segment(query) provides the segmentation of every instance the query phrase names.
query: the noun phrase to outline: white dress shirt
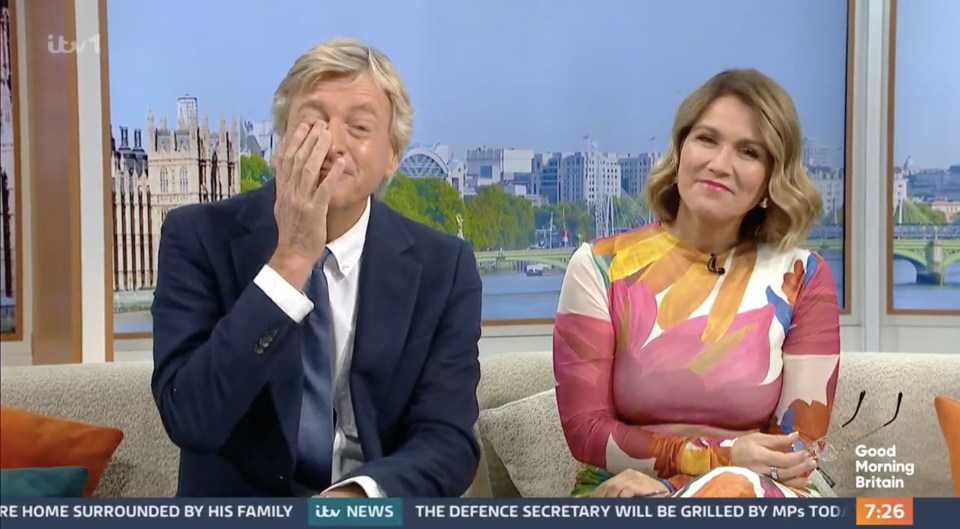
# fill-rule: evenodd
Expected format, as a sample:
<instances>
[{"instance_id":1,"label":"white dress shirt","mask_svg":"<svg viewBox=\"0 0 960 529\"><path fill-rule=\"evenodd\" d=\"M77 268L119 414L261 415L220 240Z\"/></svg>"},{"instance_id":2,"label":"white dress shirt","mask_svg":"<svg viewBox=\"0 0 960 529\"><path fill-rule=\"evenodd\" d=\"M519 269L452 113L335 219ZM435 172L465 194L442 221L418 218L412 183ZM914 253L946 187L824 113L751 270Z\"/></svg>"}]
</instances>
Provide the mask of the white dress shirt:
<instances>
[{"instance_id":1,"label":"white dress shirt","mask_svg":"<svg viewBox=\"0 0 960 529\"><path fill-rule=\"evenodd\" d=\"M369 219L371 203L368 199L365 209L357 223L341 236L327 245L331 255L323 265L328 284L334 330L336 355L335 360L333 398L337 416L333 451L332 482L336 484L328 490L354 483L362 487L368 497L382 497L386 495L371 477L359 476L341 483L337 483L341 476L354 470L363 464L364 459L358 436L350 393L349 375L353 352L359 280L359 272ZM291 285L269 266L264 266L253 281L291 318L299 324L313 309L313 303L302 292Z\"/></svg>"}]
</instances>

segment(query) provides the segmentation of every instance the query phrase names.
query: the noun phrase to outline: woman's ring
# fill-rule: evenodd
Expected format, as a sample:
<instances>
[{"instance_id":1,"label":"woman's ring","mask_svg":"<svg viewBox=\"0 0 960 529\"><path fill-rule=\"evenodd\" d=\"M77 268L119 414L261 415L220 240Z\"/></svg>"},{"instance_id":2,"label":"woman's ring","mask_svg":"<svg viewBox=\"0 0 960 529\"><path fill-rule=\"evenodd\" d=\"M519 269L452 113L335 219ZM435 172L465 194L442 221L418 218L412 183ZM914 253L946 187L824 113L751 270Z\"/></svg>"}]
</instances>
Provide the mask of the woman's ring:
<instances>
[{"instance_id":1,"label":"woman's ring","mask_svg":"<svg viewBox=\"0 0 960 529\"><path fill-rule=\"evenodd\" d=\"M776 467L771 466L773 467L770 467L770 474L771 478L777 481L779 481L779 469Z\"/></svg>"}]
</instances>

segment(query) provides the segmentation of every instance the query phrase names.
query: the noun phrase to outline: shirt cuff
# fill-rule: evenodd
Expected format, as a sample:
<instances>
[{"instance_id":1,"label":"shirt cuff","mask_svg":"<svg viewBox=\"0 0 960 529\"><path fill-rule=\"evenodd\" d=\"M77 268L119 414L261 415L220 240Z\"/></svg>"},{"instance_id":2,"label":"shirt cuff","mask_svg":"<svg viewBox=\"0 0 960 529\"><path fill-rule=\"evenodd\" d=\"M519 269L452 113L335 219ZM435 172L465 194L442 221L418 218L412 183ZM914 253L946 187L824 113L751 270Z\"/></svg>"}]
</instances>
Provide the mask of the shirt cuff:
<instances>
[{"instance_id":1,"label":"shirt cuff","mask_svg":"<svg viewBox=\"0 0 960 529\"><path fill-rule=\"evenodd\" d=\"M254 283L286 314L296 323L300 323L314 308L313 303L300 291L291 285L277 272L268 265L265 265L254 279Z\"/></svg>"},{"instance_id":2,"label":"shirt cuff","mask_svg":"<svg viewBox=\"0 0 960 529\"><path fill-rule=\"evenodd\" d=\"M331 486L323 492L325 493L352 484L356 484L362 488L368 498L385 498L386 494L376 482L371 478L367 476L357 476Z\"/></svg>"}]
</instances>

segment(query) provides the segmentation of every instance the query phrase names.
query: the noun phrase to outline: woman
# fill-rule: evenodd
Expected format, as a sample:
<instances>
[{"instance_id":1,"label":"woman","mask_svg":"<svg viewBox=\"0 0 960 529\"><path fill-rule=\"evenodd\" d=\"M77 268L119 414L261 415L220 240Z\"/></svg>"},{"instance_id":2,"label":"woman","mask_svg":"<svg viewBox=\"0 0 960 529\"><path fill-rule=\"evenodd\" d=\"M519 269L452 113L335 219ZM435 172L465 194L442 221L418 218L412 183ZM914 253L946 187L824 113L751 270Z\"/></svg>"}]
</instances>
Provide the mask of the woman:
<instances>
[{"instance_id":1,"label":"woman","mask_svg":"<svg viewBox=\"0 0 960 529\"><path fill-rule=\"evenodd\" d=\"M554 364L559 411L565 436L573 455L587 466L578 473L574 496L655 496L792 497L818 494L810 480L816 464L812 443L827 433L837 380L840 348L838 307L832 274L821 256L797 247L821 212L822 201L802 165L802 139L798 116L789 95L775 82L756 70L735 70L719 73L687 98L677 112L669 149L647 181L646 199L659 222L581 246L571 258L562 287L554 335Z\"/></svg>"}]
</instances>

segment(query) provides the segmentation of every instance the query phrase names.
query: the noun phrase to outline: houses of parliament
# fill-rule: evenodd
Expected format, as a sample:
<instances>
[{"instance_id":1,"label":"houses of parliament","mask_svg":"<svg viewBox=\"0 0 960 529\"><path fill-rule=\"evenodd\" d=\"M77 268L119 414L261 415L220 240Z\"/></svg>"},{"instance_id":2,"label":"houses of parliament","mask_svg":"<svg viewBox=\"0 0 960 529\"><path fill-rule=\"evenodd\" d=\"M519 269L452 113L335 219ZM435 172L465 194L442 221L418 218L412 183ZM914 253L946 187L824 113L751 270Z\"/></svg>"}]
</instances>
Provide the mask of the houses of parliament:
<instances>
[{"instance_id":1,"label":"houses of parliament","mask_svg":"<svg viewBox=\"0 0 960 529\"><path fill-rule=\"evenodd\" d=\"M240 192L240 132L236 118L232 120L229 127L221 116L217 130L210 130L207 115L198 121L196 97L179 98L176 127L170 128L164 114L156 124L152 112L147 113L145 136L140 129L134 129L132 139L128 127L119 126L119 139L111 137L113 256L113 292L153 290L157 278L157 259L161 224L170 210L185 205L223 200Z\"/></svg>"}]
</instances>

